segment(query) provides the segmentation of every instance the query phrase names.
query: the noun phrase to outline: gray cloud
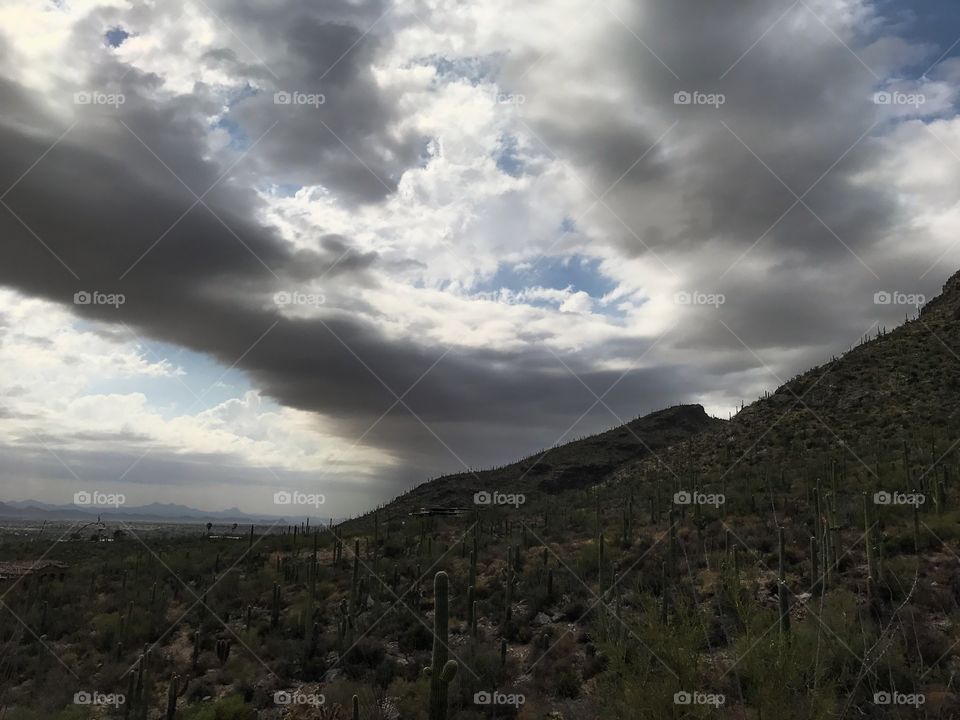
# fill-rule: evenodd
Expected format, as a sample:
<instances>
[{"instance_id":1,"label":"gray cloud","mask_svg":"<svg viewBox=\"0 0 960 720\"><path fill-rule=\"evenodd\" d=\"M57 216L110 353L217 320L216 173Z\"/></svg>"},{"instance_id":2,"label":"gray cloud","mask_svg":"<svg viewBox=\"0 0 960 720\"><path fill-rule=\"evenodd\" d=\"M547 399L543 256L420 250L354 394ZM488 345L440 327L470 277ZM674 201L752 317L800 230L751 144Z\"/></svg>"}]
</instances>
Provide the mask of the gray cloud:
<instances>
[{"instance_id":1,"label":"gray cloud","mask_svg":"<svg viewBox=\"0 0 960 720\"><path fill-rule=\"evenodd\" d=\"M9 211L0 215L0 283L67 305L79 289L125 293L123 307L78 306L81 317L106 323L121 321L140 334L214 355L225 367L238 363L256 385L285 405L326 414L338 420L345 435L358 437L396 400L388 388L401 395L442 355L443 348L410 340L388 340L371 324L346 315L334 315L323 321L282 318L269 302L270 293L289 284L281 278L308 280L347 254L336 267L343 282L376 283L364 273L378 262L374 255L352 251L346 237L321 235L316 251L294 251L252 216L259 203L250 191L227 182L208 197L212 212L200 204L183 216L195 198L120 122L124 122L192 188L216 181L218 169L201 160L200 129L186 99L150 114L136 95L112 117L94 117L67 136L4 199L29 230ZM550 353L522 354L489 350L477 353L451 352L404 401L429 426L429 431L401 405L366 440L390 448L411 460L403 481L440 467L462 469L434 433L470 464L486 464L504 452L511 455L554 441L558 433L592 404L593 398ZM664 368L629 375L607 401L622 417L633 416L639 403L651 409L695 396L696 387L682 384L674 370ZM0 184L7 188L56 138L27 135L17 126L1 125L0 134ZM618 373L592 371L588 360L566 359L599 394L616 380ZM580 425L579 434L614 423L610 413L597 411Z\"/></svg>"},{"instance_id":2,"label":"gray cloud","mask_svg":"<svg viewBox=\"0 0 960 720\"><path fill-rule=\"evenodd\" d=\"M865 17L846 29L833 17L823 17L826 4L742 2L735 8L706 0L680 3L657 0L632 5L622 18L630 31L613 21L592 52L586 47L565 62L578 62L585 82L575 88L552 89L523 57L505 71L530 98L527 120L553 152L572 163L574 171L598 194L620 181L604 200L618 220L602 207L592 213L620 243L623 251L638 258L696 256L692 269L684 262L685 288L724 293L728 302L718 311L706 308L689 316L680 330L678 348L737 350L748 367L756 360L717 320L725 321L754 350L795 348L794 361L781 370L788 375L857 339L875 320L888 326L903 319L903 308L877 308L872 297L879 290L897 288L933 296L951 269L948 264L921 278L936 256L923 248L923 232L909 226L912 209L905 208L896 188L862 180L881 164L890 146L878 140L891 126L872 96L903 65L940 53L933 46L903 42L870 3L849 5L849 13L864 9ZM674 104L675 92L723 93L726 102L718 107ZM889 249L888 239L900 235L918 249L907 259ZM615 103L605 88L620 89ZM949 78L950 68L940 68L938 77ZM549 60L539 68L549 74Z\"/></svg>"},{"instance_id":3,"label":"gray cloud","mask_svg":"<svg viewBox=\"0 0 960 720\"><path fill-rule=\"evenodd\" d=\"M130 68L111 55L96 55L87 85L125 93L126 102L117 109L91 108L50 152L65 128L54 107L14 81L0 76L0 190L15 184L0 208L0 284L70 306L74 292L85 289L126 294L122 309L82 306L78 315L107 325L121 321L143 335L211 355L225 367L237 363L257 387L286 406L317 412L335 420L344 437L358 437L411 386L446 350L414 335L398 339L354 313L350 299L326 309L323 320L283 317L269 301L273 292L323 277L333 293L378 285L391 266L377 253L359 249L348 235L314 227L308 249L296 250L263 220L265 208L255 188L264 182L323 185L348 207L368 207L394 195L401 173L417 165L423 139L400 127L400 98L378 84L373 67L392 47L385 2L284 2L280 6L222 0L212 6L231 30L203 59L256 89L235 98L225 115L221 89L199 85L189 94L168 94L158 77ZM625 20L647 40L670 70L615 22L599 48L578 48L579 83L614 84L623 90L616 102L551 92L537 71L521 82L522 66L505 63L503 81L530 96L526 122L599 193L620 179L606 202L657 254L698 254L686 281L695 289L725 292L727 304L690 313L665 344L672 362L628 373L606 400L621 419L717 391L735 395L745 380L735 376L760 364L716 319L720 318L763 358L793 348L791 360L770 360L784 379L852 342L875 318L891 322L897 308L878 310L871 296L885 286L933 293L948 268L919 283L927 258L904 263L877 250L878 240L904 224L904 211L891 189L856 181L877 162L878 144L870 137L848 150L879 117L870 99L877 80L800 5L725 76L719 77L786 9L756 0L732 8L708 0L658 1L638 5ZM385 477L376 494L441 470L463 469L443 443L473 467L505 460L552 443L595 399L548 350L509 351L496 347L477 352L451 351L404 400L429 429L400 405L364 441L399 456L403 466ZM641 356L651 341L614 340L563 359L599 395L618 379L619 372L595 369L607 357ZM75 29L73 42L86 49L107 17L137 28L176 20L180 2L93 15ZM719 275L790 207L795 198L763 163L798 194L820 180L806 201L824 223L797 205L726 278ZM674 105L677 90L723 92L728 100L719 109ZM128 459L103 453L75 457L84 471L111 476ZM910 48L888 43L863 52L878 69L912 56ZM648 259L650 251L610 218L617 253ZM222 118L240 150L211 151L208 142L211 118ZM320 107L276 105L277 90L324 93ZM617 418L599 406L570 431L577 436L612 425ZM145 462L136 477L178 483L187 476L160 462ZM643 162L629 168L676 120L677 126ZM70 105L73 88L62 87L58 100ZM850 252L868 258L876 278ZM11 61L0 43L0 64ZM26 467L21 457L7 472Z\"/></svg>"}]
</instances>

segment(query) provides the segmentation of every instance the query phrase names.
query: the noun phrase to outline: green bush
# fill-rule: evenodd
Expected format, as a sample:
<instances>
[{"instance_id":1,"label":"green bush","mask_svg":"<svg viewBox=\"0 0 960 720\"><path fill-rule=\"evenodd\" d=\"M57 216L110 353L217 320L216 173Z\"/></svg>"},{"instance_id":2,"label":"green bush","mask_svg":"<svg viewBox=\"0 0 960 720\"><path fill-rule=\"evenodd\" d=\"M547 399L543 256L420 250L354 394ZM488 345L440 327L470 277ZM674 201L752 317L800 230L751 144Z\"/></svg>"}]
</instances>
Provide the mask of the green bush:
<instances>
[{"instance_id":1,"label":"green bush","mask_svg":"<svg viewBox=\"0 0 960 720\"><path fill-rule=\"evenodd\" d=\"M184 720L256 720L258 714L254 708L246 704L240 696L231 696L215 702L192 707L183 713Z\"/></svg>"}]
</instances>

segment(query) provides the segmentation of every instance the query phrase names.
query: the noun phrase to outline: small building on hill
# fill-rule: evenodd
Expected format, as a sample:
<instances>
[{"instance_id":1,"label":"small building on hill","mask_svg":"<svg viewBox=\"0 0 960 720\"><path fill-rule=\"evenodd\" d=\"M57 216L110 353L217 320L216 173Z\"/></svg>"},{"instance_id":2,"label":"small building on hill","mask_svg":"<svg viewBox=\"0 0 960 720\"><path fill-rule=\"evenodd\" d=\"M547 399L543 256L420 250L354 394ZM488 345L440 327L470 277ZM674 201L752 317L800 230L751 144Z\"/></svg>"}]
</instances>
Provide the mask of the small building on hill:
<instances>
[{"instance_id":1,"label":"small building on hill","mask_svg":"<svg viewBox=\"0 0 960 720\"><path fill-rule=\"evenodd\" d=\"M421 507L418 511L410 512L409 516L459 516L464 514L469 511L463 508L453 507L435 507Z\"/></svg>"}]
</instances>

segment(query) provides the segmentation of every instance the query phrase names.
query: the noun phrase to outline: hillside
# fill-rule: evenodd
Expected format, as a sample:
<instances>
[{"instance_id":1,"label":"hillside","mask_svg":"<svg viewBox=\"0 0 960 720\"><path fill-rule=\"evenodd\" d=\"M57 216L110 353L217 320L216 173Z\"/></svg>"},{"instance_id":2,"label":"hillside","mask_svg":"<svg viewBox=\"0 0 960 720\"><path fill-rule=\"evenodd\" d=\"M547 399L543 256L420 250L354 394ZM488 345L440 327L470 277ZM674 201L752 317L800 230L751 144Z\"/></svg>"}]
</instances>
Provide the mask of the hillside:
<instances>
[{"instance_id":1,"label":"hillside","mask_svg":"<svg viewBox=\"0 0 960 720\"><path fill-rule=\"evenodd\" d=\"M709 416L701 405L679 405L643 416L599 434L553 447L514 463L498 468L471 473L467 472L444 476L419 486L390 504L387 513L402 513L430 506L471 506L473 494L480 490L499 490L504 492L532 494L537 491L551 495L573 490L588 488L612 478L618 469L675 445L701 433L722 428L727 422Z\"/></svg>"},{"instance_id":2,"label":"hillside","mask_svg":"<svg viewBox=\"0 0 960 720\"><path fill-rule=\"evenodd\" d=\"M799 474L838 472L850 477L871 478L875 484L889 464L902 461L905 452L918 464L915 477L950 448L958 426L954 399L960 392L960 277L959 272L946 281L942 294L925 305L918 317L889 332L881 328L850 351L785 382L773 392L747 406L729 421L709 417L701 405L679 405L646 415L606 432L552 448L501 468L444 476L423 484L392 502L386 507L387 514L403 514L427 506L472 506L472 494L480 489L526 494L528 502L603 485L632 484L657 478L678 486L696 483L703 485L745 477L761 480L780 473L785 462Z\"/></svg>"},{"instance_id":3,"label":"hillside","mask_svg":"<svg viewBox=\"0 0 960 720\"><path fill-rule=\"evenodd\" d=\"M888 332L882 330L841 356L783 383L772 393L746 407L720 429L698 435L653 457L629 463L615 474L619 481L659 474L700 475L706 483L727 476L779 474L784 463L815 469L835 463L847 472L877 482L893 462L917 463L914 478L953 449L958 430L957 403L960 387L960 272L946 281L942 293L924 306L919 316Z\"/></svg>"}]
</instances>

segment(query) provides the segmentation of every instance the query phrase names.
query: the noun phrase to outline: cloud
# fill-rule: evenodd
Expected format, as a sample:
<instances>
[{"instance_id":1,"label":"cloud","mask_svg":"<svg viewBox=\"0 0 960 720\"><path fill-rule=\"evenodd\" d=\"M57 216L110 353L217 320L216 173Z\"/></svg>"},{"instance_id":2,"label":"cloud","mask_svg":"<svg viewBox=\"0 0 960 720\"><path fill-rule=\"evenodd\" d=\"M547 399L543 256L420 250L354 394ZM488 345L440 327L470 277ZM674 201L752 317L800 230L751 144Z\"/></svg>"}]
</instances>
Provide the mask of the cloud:
<instances>
[{"instance_id":1,"label":"cloud","mask_svg":"<svg viewBox=\"0 0 960 720\"><path fill-rule=\"evenodd\" d=\"M674 403L700 400L717 413L848 346L876 322L892 325L904 311L872 302L879 289L932 294L957 259L952 198L960 141L954 114L957 62L948 58L918 80L914 68L936 59L943 49L905 33L867 0L822 0L790 6L750 1L731 8L707 0L610 3L602 13L577 0L542 7L488 0L461 7L286 0L266 10L250 2L175 2L135 7L89 1L42 13L19 1L0 13L37 32L0 37L0 237L0 283L17 291L4 300L0 326L22 321L30 302L69 310L10 344L9 367L28 370L55 349L47 376L64 394L19 400L15 410L87 467L118 468L126 448L153 447L159 463L141 465L140 481L171 485L159 472L180 456L218 488L225 479L196 458L228 458L252 479L259 458L275 473L325 473L369 487L350 497L382 498L428 474L489 464ZM241 390L172 417L145 388L151 379L196 371L136 352L130 335L202 356L244 375ZM123 297L122 304L73 304L78 291ZM723 303L676 302L678 295L723 297ZM355 446L332 471L330 452ZM119 27L127 36L115 47L103 37ZM23 436L18 451L37 452L38 444ZM594 398L617 383L603 407Z\"/></svg>"}]
</instances>

